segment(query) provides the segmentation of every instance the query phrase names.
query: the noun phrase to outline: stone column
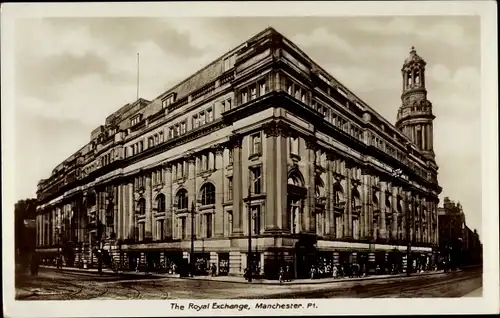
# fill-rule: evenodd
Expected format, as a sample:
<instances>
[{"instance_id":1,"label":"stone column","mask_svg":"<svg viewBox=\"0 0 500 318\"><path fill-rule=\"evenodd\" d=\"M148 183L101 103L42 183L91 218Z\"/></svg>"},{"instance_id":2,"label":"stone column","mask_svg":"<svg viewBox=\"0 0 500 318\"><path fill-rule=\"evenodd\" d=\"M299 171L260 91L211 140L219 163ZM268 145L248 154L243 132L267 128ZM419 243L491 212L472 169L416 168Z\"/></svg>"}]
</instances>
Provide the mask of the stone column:
<instances>
[{"instance_id":1,"label":"stone column","mask_svg":"<svg viewBox=\"0 0 500 318\"><path fill-rule=\"evenodd\" d=\"M334 186L336 182L334 177L335 167L335 161L334 163L335 158L332 154L328 154L327 157L328 161L327 162L328 175L328 179L330 183L330 189L327 196L327 199L329 203L329 209L326 210L329 216L329 234L333 235L335 232L335 226L334 201L335 197Z\"/></svg>"},{"instance_id":2,"label":"stone column","mask_svg":"<svg viewBox=\"0 0 500 318\"><path fill-rule=\"evenodd\" d=\"M224 186L225 182L224 163L223 159L224 147L221 145L217 145L215 151L215 169L216 167L215 177L218 181L216 187L216 201L215 214L213 217L213 225L215 226L214 235L217 237L224 237L224 211L223 207L224 199L225 188Z\"/></svg>"},{"instance_id":3,"label":"stone column","mask_svg":"<svg viewBox=\"0 0 500 318\"><path fill-rule=\"evenodd\" d=\"M399 216L398 214L397 205L398 187L393 184L392 187L391 208L393 217L391 226L392 236L393 239L397 239L398 220Z\"/></svg>"},{"instance_id":4,"label":"stone column","mask_svg":"<svg viewBox=\"0 0 500 318\"><path fill-rule=\"evenodd\" d=\"M370 218L370 208L372 205L371 199L370 178L368 171L363 171L362 180L362 209L363 213L362 218L363 222L361 228L361 237L364 239L369 239L371 231L372 223L372 218Z\"/></svg>"},{"instance_id":5,"label":"stone column","mask_svg":"<svg viewBox=\"0 0 500 318\"><path fill-rule=\"evenodd\" d=\"M388 238L386 226L386 203L385 205L386 196L387 182L385 181L381 181L380 184L380 225L379 223L380 229L380 236L383 240Z\"/></svg>"},{"instance_id":6,"label":"stone column","mask_svg":"<svg viewBox=\"0 0 500 318\"><path fill-rule=\"evenodd\" d=\"M307 155L307 159L310 164L306 166L304 178L306 183L307 194L306 203L304 210L304 220L305 228L304 228L307 233L311 233L315 232L315 210L315 174L316 152L316 141L312 138L307 140L306 139Z\"/></svg>"},{"instance_id":7,"label":"stone column","mask_svg":"<svg viewBox=\"0 0 500 318\"><path fill-rule=\"evenodd\" d=\"M266 153L266 171L264 171L266 186L266 202L265 225L265 232L274 232L277 228L277 215L278 207L276 203L278 198L277 185L277 154L278 152L276 147L277 143L278 129L272 124L264 126Z\"/></svg>"},{"instance_id":8,"label":"stone column","mask_svg":"<svg viewBox=\"0 0 500 318\"><path fill-rule=\"evenodd\" d=\"M128 236L131 240L135 238L135 208L134 187L134 182L135 181L131 180L128 185L128 203L129 201L128 210Z\"/></svg>"},{"instance_id":9,"label":"stone column","mask_svg":"<svg viewBox=\"0 0 500 318\"><path fill-rule=\"evenodd\" d=\"M325 218L324 231L323 236L327 236L331 235L331 227L333 216L332 217L333 205L333 195L334 197L333 188L333 174L330 168L330 163L328 157L325 163L326 171L326 186L325 190L326 194L326 203L324 212Z\"/></svg>"},{"instance_id":10,"label":"stone column","mask_svg":"<svg viewBox=\"0 0 500 318\"><path fill-rule=\"evenodd\" d=\"M145 179L145 191L144 195L146 203L145 220L145 229L144 238L151 239L153 238L152 213L152 190L151 173L147 172Z\"/></svg>"},{"instance_id":11,"label":"stone column","mask_svg":"<svg viewBox=\"0 0 500 318\"><path fill-rule=\"evenodd\" d=\"M351 204L352 198L351 199L352 193L352 186L351 181L352 175L352 171L351 169L352 167L350 163L346 161L345 163L346 181L346 190L345 188L346 196L346 211L347 213L344 218L344 237L348 237L351 238L353 237L352 228L352 202Z\"/></svg>"},{"instance_id":12,"label":"stone column","mask_svg":"<svg viewBox=\"0 0 500 318\"><path fill-rule=\"evenodd\" d=\"M191 219L193 216L191 212L192 207L194 203L195 209L195 215L198 210L197 208L196 173L196 157L192 154L188 156L188 173L186 185L188 193L188 209L189 213L186 219L186 226L187 230L186 231L189 238L193 235L196 235L196 229L198 225L196 216L194 216L194 229L191 227L192 221Z\"/></svg>"},{"instance_id":13,"label":"stone column","mask_svg":"<svg viewBox=\"0 0 500 318\"><path fill-rule=\"evenodd\" d=\"M233 149L233 236L241 236L243 233L243 219L244 215L243 206L243 188L242 165L242 144L243 136L239 135L233 135L230 142Z\"/></svg>"},{"instance_id":14,"label":"stone column","mask_svg":"<svg viewBox=\"0 0 500 318\"><path fill-rule=\"evenodd\" d=\"M288 174L287 167L287 139L289 132L289 127L285 125L277 125L276 150L277 154L276 155L276 198L274 212L276 214L275 219L278 223L276 225L286 232L289 232L291 228L291 222L290 215L288 212L287 187L287 179Z\"/></svg>"},{"instance_id":15,"label":"stone column","mask_svg":"<svg viewBox=\"0 0 500 318\"><path fill-rule=\"evenodd\" d=\"M166 187L165 196L165 225L164 229L166 238L174 238L173 231L174 225L173 211L172 188L172 169L170 164L166 164L164 167L165 175L165 189Z\"/></svg>"},{"instance_id":16,"label":"stone column","mask_svg":"<svg viewBox=\"0 0 500 318\"><path fill-rule=\"evenodd\" d=\"M426 130L427 125L421 125L422 141L422 148L423 150L427 149L426 134L425 132Z\"/></svg>"}]
</instances>

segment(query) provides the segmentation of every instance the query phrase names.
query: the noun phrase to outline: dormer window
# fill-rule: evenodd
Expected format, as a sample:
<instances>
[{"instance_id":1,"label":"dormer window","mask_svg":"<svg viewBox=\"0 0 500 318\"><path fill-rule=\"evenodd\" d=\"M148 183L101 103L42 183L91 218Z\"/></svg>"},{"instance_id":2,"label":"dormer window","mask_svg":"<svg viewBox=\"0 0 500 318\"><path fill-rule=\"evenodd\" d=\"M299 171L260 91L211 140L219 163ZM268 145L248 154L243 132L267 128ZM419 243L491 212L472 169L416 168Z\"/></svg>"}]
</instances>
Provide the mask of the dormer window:
<instances>
[{"instance_id":1,"label":"dormer window","mask_svg":"<svg viewBox=\"0 0 500 318\"><path fill-rule=\"evenodd\" d=\"M170 94L172 95L167 96L167 98L162 101L162 108L165 108L169 106L175 102L176 94L174 93Z\"/></svg>"},{"instance_id":2,"label":"dormer window","mask_svg":"<svg viewBox=\"0 0 500 318\"><path fill-rule=\"evenodd\" d=\"M138 124L141 120L142 118L142 114L139 114L135 116L131 119L131 125L134 126Z\"/></svg>"}]
</instances>

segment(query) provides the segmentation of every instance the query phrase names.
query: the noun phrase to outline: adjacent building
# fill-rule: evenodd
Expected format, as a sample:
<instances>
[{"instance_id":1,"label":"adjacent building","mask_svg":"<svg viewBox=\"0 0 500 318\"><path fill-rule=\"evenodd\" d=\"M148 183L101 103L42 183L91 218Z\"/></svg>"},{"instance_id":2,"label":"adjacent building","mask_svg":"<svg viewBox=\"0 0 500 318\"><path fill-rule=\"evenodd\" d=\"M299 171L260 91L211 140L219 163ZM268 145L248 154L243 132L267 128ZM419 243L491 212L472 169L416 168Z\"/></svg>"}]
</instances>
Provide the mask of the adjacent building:
<instances>
[{"instance_id":1,"label":"adjacent building","mask_svg":"<svg viewBox=\"0 0 500 318\"><path fill-rule=\"evenodd\" d=\"M250 262L256 274L275 277L280 266L289 265L297 277L307 275L313 265L326 274L334 264L360 263L372 270L376 263L404 266L408 244L419 262L434 262L438 243L438 223L437 212L439 188L433 148L433 123L432 104L427 98L424 60L412 49L401 70L402 103L397 112L397 121L394 126L312 60L293 43L270 27L241 44L182 82L152 100L141 99L122 107L92 132L88 143L55 168L51 176L38 183L37 246L49 258L63 245L71 246L74 253L73 266L96 266L95 250L108 250L114 262L126 267L135 268L144 264L162 268L182 267L191 259L201 273L214 263L219 274L241 275ZM248 252L250 233L252 254Z\"/></svg>"},{"instance_id":2,"label":"adjacent building","mask_svg":"<svg viewBox=\"0 0 500 318\"><path fill-rule=\"evenodd\" d=\"M448 196L444 198L443 207L438 207L439 231L439 243L441 259L448 262L455 267L469 265L482 264L482 245L477 230L472 231L466 224L466 220L462 205L458 202L451 201Z\"/></svg>"}]
</instances>

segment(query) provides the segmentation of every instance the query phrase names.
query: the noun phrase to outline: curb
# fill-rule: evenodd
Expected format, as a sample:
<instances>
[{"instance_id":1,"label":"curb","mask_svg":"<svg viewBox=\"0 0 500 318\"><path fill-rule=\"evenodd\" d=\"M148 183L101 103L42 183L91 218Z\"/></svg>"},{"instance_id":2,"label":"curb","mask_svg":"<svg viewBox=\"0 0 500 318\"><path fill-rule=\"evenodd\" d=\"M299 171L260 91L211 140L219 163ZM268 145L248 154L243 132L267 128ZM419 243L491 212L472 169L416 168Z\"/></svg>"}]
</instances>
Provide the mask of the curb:
<instances>
[{"instance_id":1,"label":"curb","mask_svg":"<svg viewBox=\"0 0 500 318\"><path fill-rule=\"evenodd\" d=\"M127 272L117 273L107 270L103 270L102 274L113 275L118 275L127 276L132 275L156 278L174 278L205 281L212 281L245 284L276 285L274 286L299 285L309 285L337 283L357 281L374 280L380 280L401 277L401 278L408 277L428 276L432 275L443 274L443 271L413 274L409 276L404 274L372 276L357 278L342 278L325 281L321 279L312 280L300 282L295 281L282 283L269 281L255 280L252 283L244 280L237 280L211 279L198 276L199 277L180 277L177 275L164 275L152 273L147 275L143 273L135 273ZM68 267L60 269L62 271L85 272L98 274L97 272L89 269L72 268ZM39 267L51 269L56 269L55 267L44 265ZM460 272L463 270L458 270L455 272Z\"/></svg>"}]
</instances>

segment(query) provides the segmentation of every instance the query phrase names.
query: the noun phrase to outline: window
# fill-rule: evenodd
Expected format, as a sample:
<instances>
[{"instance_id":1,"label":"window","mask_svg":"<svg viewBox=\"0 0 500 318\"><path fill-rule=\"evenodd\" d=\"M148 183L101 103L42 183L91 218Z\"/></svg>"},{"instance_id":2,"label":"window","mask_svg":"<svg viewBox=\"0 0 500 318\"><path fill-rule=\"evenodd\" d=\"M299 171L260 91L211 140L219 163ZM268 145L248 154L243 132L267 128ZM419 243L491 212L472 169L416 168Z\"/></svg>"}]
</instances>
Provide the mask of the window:
<instances>
[{"instance_id":1,"label":"window","mask_svg":"<svg viewBox=\"0 0 500 318\"><path fill-rule=\"evenodd\" d=\"M131 120L131 126L135 126L137 124L141 121L141 115L138 115L134 117Z\"/></svg>"},{"instance_id":2,"label":"window","mask_svg":"<svg viewBox=\"0 0 500 318\"><path fill-rule=\"evenodd\" d=\"M233 196L233 177L228 177L228 197L227 197L229 201L231 201Z\"/></svg>"},{"instance_id":3,"label":"window","mask_svg":"<svg viewBox=\"0 0 500 318\"><path fill-rule=\"evenodd\" d=\"M257 88L254 86L252 86L250 91L251 93L251 100L253 100L257 98Z\"/></svg>"},{"instance_id":4,"label":"window","mask_svg":"<svg viewBox=\"0 0 500 318\"><path fill-rule=\"evenodd\" d=\"M262 96L266 94L266 84L265 82L261 82L259 85L259 90L260 88L259 95L260 96Z\"/></svg>"},{"instance_id":5,"label":"window","mask_svg":"<svg viewBox=\"0 0 500 318\"><path fill-rule=\"evenodd\" d=\"M138 211L139 215L145 215L146 203L144 198L141 198L138 202Z\"/></svg>"},{"instance_id":6,"label":"window","mask_svg":"<svg viewBox=\"0 0 500 318\"><path fill-rule=\"evenodd\" d=\"M154 143L154 139L151 137L149 137L148 140L148 148L153 147Z\"/></svg>"},{"instance_id":7,"label":"window","mask_svg":"<svg viewBox=\"0 0 500 318\"><path fill-rule=\"evenodd\" d=\"M183 178L184 176L184 166L183 162L177 164L177 178Z\"/></svg>"},{"instance_id":8,"label":"window","mask_svg":"<svg viewBox=\"0 0 500 318\"><path fill-rule=\"evenodd\" d=\"M158 233L157 236L159 240L163 240L164 238L164 220L162 219L157 221L157 229Z\"/></svg>"},{"instance_id":9,"label":"window","mask_svg":"<svg viewBox=\"0 0 500 318\"><path fill-rule=\"evenodd\" d=\"M206 112L207 114L207 121L208 123L213 121L213 112L211 108L209 110L208 108Z\"/></svg>"},{"instance_id":10,"label":"window","mask_svg":"<svg viewBox=\"0 0 500 318\"><path fill-rule=\"evenodd\" d=\"M197 115L194 115L193 118L193 127L195 128L199 127L199 119Z\"/></svg>"},{"instance_id":11,"label":"window","mask_svg":"<svg viewBox=\"0 0 500 318\"><path fill-rule=\"evenodd\" d=\"M174 136L174 129L175 128L171 127L169 129L169 139L172 139Z\"/></svg>"},{"instance_id":12,"label":"window","mask_svg":"<svg viewBox=\"0 0 500 318\"><path fill-rule=\"evenodd\" d=\"M207 183L202 187L201 192L201 200L202 205L210 205L215 204L215 186L211 183Z\"/></svg>"},{"instance_id":13,"label":"window","mask_svg":"<svg viewBox=\"0 0 500 318\"><path fill-rule=\"evenodd\" d=\"M286 85L288 86L286 86L287 92L288 94L292 95L293 89L293 85L292 83L288 81Z\"/></svg>"},{"instance_id":14,"label":"window","mask_svg":"<svg viewBox=\"0 0 500 318\"><path fill-rule=\"evenodd\" d=\"M145 234L145 224L146 223L143 222L139 223L139 241L140 241L144 240Z\"/></svg>"},{"instance_id":15,"label":"window","mask_svg":"<svg viewBox=\"0 0 500 318\"><path fill-rule=\"evenodd\" d=\"M164 135L162 130L160 133L159 131L159 143L163 143L164 141Z\"/></svg>"},{"instance_id":16,"label":"window","mask_svg":"<svg viewBox=\"0 0 500 318\"><path fill-rule=\"evenodd\" d=\"M258 167L254 167L250 169L251 173L251 178L253 194L261 194L261 178L262 180L261 172L261 168L260 166Z\"/></svg>"},{"instance_id":17,"label":"window","mask_svg":"<svg viewBox=\"0 0 500 318\"><path fill-rule=\"evenodd\" d=\"M233 231L233 218L232 211L228 211L228 236L232 235Z\"/></svg>"},{"instance_id":18,"label":"window","mask_svg":"<svg viewBox=\"0 0 500 318\"><path fill-rule=\"evenodd\" d=\"M231 109L232 101L230 98L226 101L226 105L227 109L225 110L229 110Z\"/></svg>"},{"instance_id":19,"label":"window","mask_svg":"<svg viewBox=\"0 0 500 318\"><path fill-rule=\"evenodd\" d=\"M180 134L180 125L178 124L176 125L175 126L175 137L178 137Z\"/></svg>"},{"instance_id":20,"label":"window","mask_svg":"<svg viewBox=\"0 0 500 318\"><path fill-rule=\"evenodd\" d=\"M252 146L251 153L252 155L261 154L261 135L262 134L258 133L251 136Z\"/></svg>"},{"instance_id":21,"label":"window","mask_svg":"<svg viewBox=\"0 0 500 318\"><path fill-rule=\"evenodd\" d=\"M165 109L167 106L167 100L163 100L162 103L162 109Z\"/></svg>"},{"instance_id":22,"label":"window","mask_svg":"<svg viewBox=\"0 0 500 318\"><path fill-rule=\"evenodd\" d=\"M175 102L175 96L176 98L175 94L171 94L168 98L162 101L162 108L165 108L169 106Z\"/></svg>"},{"instance_id":23,"label":"window","mask_svg":"<svg viewBox=\"0 0 500 318\"><path fill-rule=\"evenodd\" d=\"M206 214L205 215L205 234L206 238L211 238L212 236L212 219L213 215L210 213Z\"/></svg>"},{"instance_id":24,"label":"window","mask_svg":"<svg viewBox=\"0 0 500 318\"><path fill-rule=\"evenodd\" d=\"M260 206L254 206L251 208L252 218L253 224L252 225L253 235L259 235L260 233L260 226L261 220L260 222L261 217L260 212Z\"/></svg>"},{"instance_id":25,"label":"window","mask_svg":"<svg viewBox=\"0 0 500 318\"><path fill-rule=\"evenodd\" d=\"M157 205L157 212L162 213L160 212L165 212L165 196L163 194L159 194L157 197L156 201Z\"/></svg>"},{"instance_id":26,"label":"window","mask_svg":"<svg viewBox=\"0 0 500 318\"><path fill-rule=\"evenodd\" d=\"M201 158L202 162L200 163L202 163L201 170L203 171L207 171L209 167L209 160L208 155L202 155Z\"/></svg>"},{"instance_id":27,"label":"window","mask_svg":"<svg viewBox=\"0 0 500 318\"><path fill-rule=\"evenodd\" d=\"M181 121L180 128L180 132L181 134L185 134L186 132L186 123L184 120L182 123Z\"/></svg>"},{"instance_id":28,"label":"window","mask_svg":"<svg viewBox=\"0 0 500 318\"><path fill-rule=\"evenodd\" d=\"M290 137L290 153L294 155L299 155L299 145L298 143L299 141L297 137Z\"/></svg>"},{"instance_id":29,"label":"window","mask_svg":"<svg viewBox=\"0 0 500 318\"><path fill-rule=\"evenodd\" d=\"M144 144L142 140L141 141L140 140L138 144L139 146L139 152L142 152L143 150L143 144Z\"/></svg>"},{"instance_id":30,"label":"window","mask_svg":"<svg viewBox=\"0 0 500 318\"><path fill-rule=\"evenodd\" d=\"M242 103L246 103L248 100L248 94L246 91L242 93Z\"/></svg>"},{"instance_id":31,"label":"window","mask_svg":"<svg viewBox=\"0 0 500 318\"><path fill-rule=\"evenodd\" d=\"M297 86L296 85L295 90L294 97L299 100L300 100L302 95L301 92L301 88Z\"/></svg>"},{"instance_id":32,"label":"window","mask_svg":"<svg viewBox=\"0 0 500 318\"><path fill-rule=\"evenodd\" d=\"M228 57L224 59L224 72L228 71L229 69L230 71L231 65L231 57Z\"/></svg>"},{"instance_id":33,"label":"window","mask_svg":"<svg viewBox=\"0 0 500 318\"><path fill-rule=\"evenodd\" d=\"M188 207L188 194L186 190L184 189L180 189L177 193L176 197L177 203L177 209L181 210L189 208Z\"/></svg>"},{"instance_id":34,"label":"window","mask_svg":"<svg viewBox=\"0 0 500 318\"><path fill-rule=\"evenodd\" d=\"M187 235L186 226L186 217L180 217L180 233L181 239L186 239Z\"/></svg>"},{"instance_id":35,"label":"window","mask_svg":"<svg viewBox=\"0 0 500 318\"><path fill-rule=\"evenodd\" d=\"M199 116L200 120L200 126L205 124L206 122L206 117L205 112L201 112Z\"/></svg>"}]
</instances>

